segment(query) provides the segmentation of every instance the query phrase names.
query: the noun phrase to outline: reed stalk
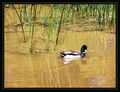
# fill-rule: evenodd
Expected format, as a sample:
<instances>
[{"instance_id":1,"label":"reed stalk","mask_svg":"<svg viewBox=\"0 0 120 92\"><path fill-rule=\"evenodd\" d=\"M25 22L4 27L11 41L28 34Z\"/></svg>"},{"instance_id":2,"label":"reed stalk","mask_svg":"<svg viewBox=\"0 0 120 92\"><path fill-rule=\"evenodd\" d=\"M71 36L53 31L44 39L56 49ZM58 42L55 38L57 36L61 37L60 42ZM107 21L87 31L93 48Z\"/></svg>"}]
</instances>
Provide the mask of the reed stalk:
<instances>
[{"instance_id":1,"label":"reed stalk","mask_svg":"<svg viewBox=\"0 0 120 92\"><path fill-rule=\"evenodd\" d=\"M110 24L111 27L114 23L114 19L115 9L115 5L113 5L112 8L112 18Z\"/></svg>"},{"instance_id":2,"label":"reed stalk","mask_svg":"<svg viewBox=\"0 0 120 92\"><path fill-rule=\"evenodd\" d=\"M17 10L16 9L12 3L12 6L15 10L17 14L19 20L21 24L23 34L24 42L26 42L24 30L22 21L19 15Z\"/></svg>"},{"instance_id":3,"label":"reed stalk","mask_svg":"<svg viewBox=\"0 0 120 92\"><path fill-rule=\"evenodd\" d=\"M71 8L71 3L69 6L68 4L67 14L64 13L64 15L67 15L64 17L65 23L63 23L63 27L64 29L66 25L66 21L69 20L69 16ZM63 37L63 44L65 39L66 33L66 29L65 29ZM66 4L66 6L67 6L67 5Z\"/></svg>"},{"instance_id":4,"label":"reed stalk","mask_svg":"<svg viewBox=\"0 0 120 92\"><path fill-rule=\"evenodd\" d=\"M56 50L56 45L58 44L56 44L58 33L58 29L60 18L60 16L61 12L59 12L59 14L57 24L55 36L55 43L54 50ZM61 7L60 10L61 11Z\"/></svg>"},{"instance_id":5,"label":"reed stalk","mask_svg":"<svg viewBox=\"0 0 120 92\"><path fill-rule=\"evenodd\" d=\"M31 31L31 27L32 15L32 4L29 10L28 22L27 31L27 37L26 41L30 40L27 38L29 38L29 34Z\"/></svg>"},{"instance_id":6,"label":"reed stalk","mask_svg":"<svg viewBox=\"0 0 120 92\"><path fill-rule=\"evenodd\" d=\"M34 33L35 21L37 17L36 15L37 13L41 16L38 17L42 19L39 20L42 20L42 24L44 28L44 29L41 33L41 37L42 39L44 37L47 42L44 43L49 47L45 50L49 50L50 41L51 40L49 39L53 37L53 33L55 33L55 45L54 49L56 49L56 45L57 45L59 41L58 39L59 39L61 27L65 30L62 39L64 43L65 36L67 31L65 28L67 23L69 24L74 23L78 21L82 18L83 20L88 19L90 20L92 18L96 19L100 26L101 24L106 27L106 25L113 26L115 26L115 13L116 15L115 7L116 9L115 5L104 4L75 4L59 5L61 4L51 5L49 8L51 9L45 8L49 6L43 5L42 5L39 7L38 8L39 10L37 11L37 6L33 4L32 4L30 8L26 4L22 6L24 7L19 6L19 14L16 8L12 5L17 15L21 25L22 29L23 37L25 42L26 41L27 43L31 31L31 41L30 48L33 49L33 43ZM25 36L25 31L23 27L23 23L27 23L26 22L28 23L26 35ZM49 28L47 31L46 29L46 25L50 27ZM54 28L56 27L56 32L54 32ZM41 38L41 43L42 45L42 41L43 42ZM32 21L33 19L33 23L32 25ZM112 14L112 18L111 16ZM91 23L90 21L89 23ZM46 10L43 10L44 9Z\"/></svg>"},{"instance_id":7,"label":"reed stalk","mask_svg":"<svg viewBox=\"0 0 120 92\"><path fill-rule=\"evenodd\" d=\"M33 40L34 34L34 27L35 17L33 20L32 30L32 34L31 41L30 53L33 53L34 44ZM33 18L35 16L36 10L36 5L33 5L34 10L33 13Z\"/></svg>"},{"instance_id":8,"label":"reed stalk","mask_svg":"<svg viewBox=\"0 0 120 92\"><path fill-rule=\"evenodd\" d=\"M64 4L63 9L61 13L61 17L59 23L58 34L57 35L56 44L57 46L59 34L60 32L62 19L64 10L65 10L65 6Z\"/></svg>"},{"instance_id":9,"label":"reed stalk","mask_svg":"<svg viewBox=\"0 0 120 92\"><path fill-rule=\"evenodd\" d=\"M48 45L49 43L50 35L51 31L53 28L53 23L54 19L53 12L53 8L51 6L51 18L52 18L49 23L49 28L48 41Z\"/></svg>"}]
</instances>

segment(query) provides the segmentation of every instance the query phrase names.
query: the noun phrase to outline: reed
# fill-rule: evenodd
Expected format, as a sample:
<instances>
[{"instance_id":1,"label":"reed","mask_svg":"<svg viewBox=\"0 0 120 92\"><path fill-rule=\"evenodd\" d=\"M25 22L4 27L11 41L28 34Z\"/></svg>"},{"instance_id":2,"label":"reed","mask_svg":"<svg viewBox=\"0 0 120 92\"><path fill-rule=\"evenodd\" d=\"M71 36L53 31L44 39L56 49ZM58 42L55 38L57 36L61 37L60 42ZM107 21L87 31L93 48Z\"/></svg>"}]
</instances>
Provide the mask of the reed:
<instances>
[{"instance_id":1,"label":"reed","mask_svg":"<svg viewBox=\"0 0 120 92\"><path fill-rule=\"evenodd\" d=\"M60 20L61 8L60 9L59 14L57 22L56 32L55 35L55 41L54 50L56 50L57 41L58 31L59 22Z\"/></svg>"},{"instance_id":2,"label":"reed","mask_svg":"<svg viewBox=\"0 0 120 92\"><path fill-rule=\"evenodd\" d=\"M24 13L23 12L24 20L25 23L29 21L28 20L27 9L28 8L27 5L26 3L23 7Z\"/></svg>"},{"instance_id":3,"label":"reed","mask_svg":"<svg viewBox=\"0 0 120 92\"><path fill-rule=\"evenodd\" d=\"M19 15L17 10L16 9L12 3L12 6L16 12L19 20L21 24L23 34L24 42L26 42L24 30L22 21Z\"/></svg>"},{"instance_id":4,"label":"reed","mask_svg":"<svg viewBox=\"0 0 120 92\"><path fill-rule=\"evenodd\" d=\"M51 8L51 18L52 18L49 22L49 27L48 40L48 45L49 43L50 35L53 25L54 16L53 15L53 8Z\"/></svg>"},{"instance_id":5,"label":"reed","mask_svg":"<svg viewBox=\"0 0 120 92\"><path fill-rule=\"evenodd\" d=\"M31 7L29 9L28 21L27 30L27 37L26 41L30 40L29 39L29 33L31 32L31 28L32 18L32 4Z\"/></svg>"},{"instance_id":6,"label":"reed","mask_svg":"<svg viewBox=\"0 0 120 92\"><path fill-rule=\"evenodd\" d=\"M40 17L41 12L42 8L42 5L40 5L39 8L39 19Z\"/></svg>"},{"instance_id":7,"label":"reed","mask_svg":"<svg viewBox=\"0 0 120 92\"><path fill-rule=\"evenodd\" d=\"M112 26L114 22L114 18L115 10L115 5L113 5L112 8L112 17L110 22L110 26Z\"/></svg>"},{"instance_id":8,"label":"reed","mask_svg":"<svg viewBox=\"0 0 120 92\"><path fill-rule=\"evenodd\" d=\"M35 19L36 13L36 5L32 5L34 9L33 14L34 19L33 20L32 29L31 33L32 31L31 35L32 33L31 42L30 53L33 53L34 43L33 39L34 35L34 24L36 17Z\"/></svg>"},{"instance_id":9,"label":"reed","mask_svg":"<svg viewBox=\"0 0 120 92\"><path fill-rule=\"evenodd\" d=\"M19 8L20 12L20 19L22 20L23 17L22 14L23 7L22 6L18 6L21 8Z\"/></svg>"},{"instance_id":10,"label":"reed","mask_svg":"<svg viewBox=\"0 0 120 92\"><path fill-rule=\"evenodd\" d=\"M58 43L58 39L61 27L62 20L64 11L65 9L65 5L64 5L62 10L60 19L59 24L58 32L56 40L56 45Z\"/></svg>"},{"instance_id":11,"label":"reed","mask_svg":"<svg viewBox=\"0 0 120 92\"><path fill-rule=\"evenodd\" d=\"M37 21L41 23L44 30L41 31L40 39L41 37L40 43L42 47L43 44L47 45L47 49L45 50L49 50L49 46L51 41L51 37L53 41L53 37L55 36L54 43L55 41L54 50L55 50L57 45L59 42L59 40L58 40L60 36L61 28L65 30L64 31L63 37L61 37L64 44L64 42L67 30L65 28L66 26L73 23L73 24L80 22L82 18L83 22L85 21L83 20L90 20L89 24L91 23L91 19L93 18L96 19L99 25L100 26L105 27L109 25L111 28L111 26L115 26L116 18L115 16L116 12L116 6L113 4L68 4L64 5L58 4L46 5L38 5L38 7L34 4L29 5L25 4L19 6L19 13L13 4L12 6L16 13L21 25L22 29L23 37L25 42L31 41L30 44L30 49L32 49L34 48L33 43L34 45L34 30L36 21L36 19L40 19L38 20ZM23 23L28 25L23 27ZM27 29L27 31L23 28L26 27ZM44 43L43 39L47 40ZM48 26L48 30L45 30L47 29ZM7 15L10 16L10 14ZM39 16L36 15L38 14ZM46 26L47 24L47 27Z\"/></svg>"},{"instance_id":12,"label":"reed","mask_svg":"<svg viewBox=\"0 0 120 92\"><path fill-rule=\"evenodd\" d=\"M67 14L64 13L64 15L66 15L63 20L64 20L63 24L63 28L65 28L67 20L69 20L69 17L71 8L71 4L68 4ZM65 29L63 37L63 44L65 39L66 33L66 29ZM66 6L67 6L67 5L66 4ZM65 8L66 8L66 7L65 6Z\"/></svg>"}]
</instances>

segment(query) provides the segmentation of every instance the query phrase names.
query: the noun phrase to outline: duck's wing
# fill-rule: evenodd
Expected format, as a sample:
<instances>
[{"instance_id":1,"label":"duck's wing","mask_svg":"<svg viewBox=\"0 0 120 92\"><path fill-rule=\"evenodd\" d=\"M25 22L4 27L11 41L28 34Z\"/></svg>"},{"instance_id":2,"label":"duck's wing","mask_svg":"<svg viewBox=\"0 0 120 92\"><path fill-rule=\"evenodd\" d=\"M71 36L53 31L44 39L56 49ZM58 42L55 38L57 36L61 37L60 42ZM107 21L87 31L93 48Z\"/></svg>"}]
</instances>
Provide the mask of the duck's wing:
<instances>
[{"instance_id":1,"label":"duck's wing","mask_svg":"<svg viewBox=\"0 0 120 92\"><path fill-rule=\"evenodd\" d=\"M70 53L66 55L71 55L75 56L76 55L81 55L79 53L75 52L74 53Z\"/></svg>"},{"instance_id":2,"label":"duck's wing","mask_svg":"<svg viewBox=\"0 0 120 92\"><path fill-rule=\"evenodd\" d=\"M59 54L67 54L72 53L72 51L63 51Z\"/></svg>"},{"instance_id":3,"label":"duck's wing","mask_svg":"<svg viewBox=\"0 0 120 92\"><path fill-rule=\"evenodd\" d=\"M76 51L64 51L59 54L63 56L64 54L64 56L69 55L78 55L80 54Z\"/></svg>"}]
</instances>

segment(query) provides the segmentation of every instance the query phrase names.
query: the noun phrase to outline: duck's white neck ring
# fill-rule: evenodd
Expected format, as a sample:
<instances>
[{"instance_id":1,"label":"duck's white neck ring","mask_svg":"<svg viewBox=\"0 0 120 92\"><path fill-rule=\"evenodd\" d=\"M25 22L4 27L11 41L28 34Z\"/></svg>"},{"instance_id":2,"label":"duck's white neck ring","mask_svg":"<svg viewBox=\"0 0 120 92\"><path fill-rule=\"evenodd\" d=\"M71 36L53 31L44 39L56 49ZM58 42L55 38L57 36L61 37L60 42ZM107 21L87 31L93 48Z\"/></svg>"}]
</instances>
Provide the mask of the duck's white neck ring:
<instances>
[{"instance_id":1,"label":"duck's white neck ring","mask_svg":"<svg viewBox=\"0 0 120 92\"><path fill-rule=\"evenodd\" d=\"M84 53L88 52L87 51L86 49L85 52L81 52Z\"/></svg>"}]
</instances>

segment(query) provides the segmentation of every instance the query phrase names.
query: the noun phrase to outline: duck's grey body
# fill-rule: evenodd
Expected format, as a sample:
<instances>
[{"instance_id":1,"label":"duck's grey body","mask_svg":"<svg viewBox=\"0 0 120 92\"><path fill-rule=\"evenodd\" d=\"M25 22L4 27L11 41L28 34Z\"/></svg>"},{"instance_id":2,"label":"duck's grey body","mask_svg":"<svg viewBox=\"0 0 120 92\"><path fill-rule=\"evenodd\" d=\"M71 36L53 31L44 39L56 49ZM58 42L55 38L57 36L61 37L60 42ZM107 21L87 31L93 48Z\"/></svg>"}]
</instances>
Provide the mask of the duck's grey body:
<instances>
[{"instance_id":1,"label":"duck's grey body","mask_svg":"<svg viewBox=\"0 0 120 92\"><path fill-rule=\"evenodd\" d=\"M85 45L84 44L81 48L81 53L78 53L80 52L69 50L71 51L62 51L60 54L60 56L67 59L68 57L68 59L73 58L78 58L86 56L85 55L85 50L87 50L87 46Z\"/></svg>"},{"instance_id":2,"label":"duck's grey body","mask_svg":"<svg viewBox=\"0 0 120 92\"><path fill-rule=\"evenodd\" d=\"M64 58L77 58L81 57L80 53L79 53L76 51L64 51L60 53L60 56Z\"/></svg>"}]
</instances>

